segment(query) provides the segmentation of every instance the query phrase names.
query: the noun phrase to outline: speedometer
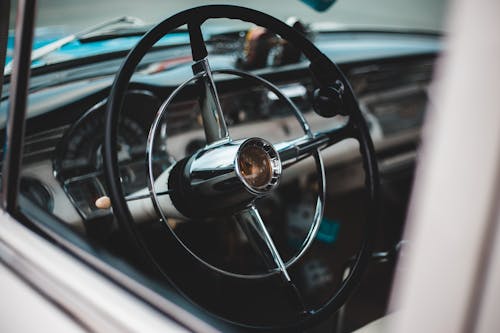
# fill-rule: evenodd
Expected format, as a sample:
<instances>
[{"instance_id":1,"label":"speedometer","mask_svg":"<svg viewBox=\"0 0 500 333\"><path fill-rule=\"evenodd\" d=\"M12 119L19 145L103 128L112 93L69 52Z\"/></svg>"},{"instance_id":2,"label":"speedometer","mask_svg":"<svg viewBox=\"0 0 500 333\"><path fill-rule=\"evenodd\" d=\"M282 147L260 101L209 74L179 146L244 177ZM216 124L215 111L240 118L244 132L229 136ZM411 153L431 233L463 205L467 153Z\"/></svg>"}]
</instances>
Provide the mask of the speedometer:
<instances>
[{"instance_id":1,"label":"speedometer","mask_svg":"<svg viewBox=\"0 0 500 333\"><path fill-rule=\"evenodd\" d=\"M58 177L62 179L66 179L96 172L102 169L102 143L104 135L104 113L97 110L94 112L89 112L79 121L75 125L62 140L56 161L56 169ZM120 122L120 130L118 142L119 161L124 163L132 161L144 156L145 152L146 134L139 124L127 117L123 117Z\"/></svg>"},{"instance_id":2,"label":"speedometer","mask_svg":"<svg viewBox=\"0 0 500 333\"><path fill-rule=\"evenodd\" d=\"M109 214L109 211L97 209L94 204L96 199L106 194L103 173L102 143L104 137L105 115L105 100L89 110L69 129L59 144L54 161L54 168L57 178L60 182L73 203L84 219L89 219ZM148 119L144 117L144 113L154 115L159 104L157 98L150 94L128 94L129 100L125 105L123 115L119 121L117 147L123 190L127 194L137 191L147 186L145 159L146 153L147 130L149 126ZM169 162L166 154L157 159L163 169L165 164ZM138 111L142 113L140 117L134 115Z\"/></svg>"}]
</instances>

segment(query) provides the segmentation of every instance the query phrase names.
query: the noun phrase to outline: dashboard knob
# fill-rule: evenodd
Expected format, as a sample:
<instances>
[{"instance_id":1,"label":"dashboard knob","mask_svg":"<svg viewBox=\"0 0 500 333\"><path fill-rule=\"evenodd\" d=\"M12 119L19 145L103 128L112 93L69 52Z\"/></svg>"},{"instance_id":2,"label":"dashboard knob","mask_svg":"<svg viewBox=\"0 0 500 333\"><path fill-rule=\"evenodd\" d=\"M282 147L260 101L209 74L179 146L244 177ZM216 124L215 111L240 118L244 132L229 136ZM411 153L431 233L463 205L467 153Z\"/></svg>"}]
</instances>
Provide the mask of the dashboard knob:
<instances>
[{"instance_id":1,"label":"dashboard knob","mask_svg":"<svg viewBox=\"0 0 500 333\"><path fill-rule=\"evenodd\" d=\"M328 87L324 88L319 88L314 91L313 100L313 107L316 113L324 117L332 117L339 114L346 115L343 98L344 94L344 87L343 83L338 79L334 84Z\"/></svg>"},{"instance_id":2,"label":"dashboard knob","mask_svg":"<svg viewBox=\"0 0 500 333\"><path fill-rule=\"evenodd\" d=\"M101 196L103 197L99 197L95 202L95 206L100 209L109 209L111 206L111 201L109 197L107 196Z\"/></svg>"}]
</instances>

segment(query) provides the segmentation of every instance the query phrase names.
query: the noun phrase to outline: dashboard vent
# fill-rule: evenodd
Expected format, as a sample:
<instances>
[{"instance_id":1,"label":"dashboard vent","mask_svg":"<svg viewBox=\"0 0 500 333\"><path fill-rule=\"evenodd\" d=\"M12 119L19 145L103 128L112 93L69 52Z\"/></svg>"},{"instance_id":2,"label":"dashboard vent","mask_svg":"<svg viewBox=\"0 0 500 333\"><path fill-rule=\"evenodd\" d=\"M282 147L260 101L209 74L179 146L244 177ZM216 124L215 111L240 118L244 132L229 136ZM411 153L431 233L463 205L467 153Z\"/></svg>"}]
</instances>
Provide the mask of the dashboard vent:
<instances>
[{"instance_id":1,"label":"dashboard vent","mask_svg":"<svg viewBox=\"0 0 500 333\"><path fill-rule=\"evenodd\" d=\"M433 69L434 59L427 59L411 62L401 62L374 64L363 66L355 67L348 71L348 75L354 88L355 92L359 95L409 85L426 85L431 80Z\"/></svg>"},{"instance_id":2,"label":"dashboard vent","mask_svg":"<svg viewBox=\"0 0 500 333\"><path fill-rule=\"evenodd\" d=\"M30 163L46 159L52 158L54 152L59 141L63 136L69 125L65 125L60 127L37 133L33 135L27 136L24 143L24 151L23 162ZM0 149L1 156L3 156L3 149ZM0 162L0 167L2 164Z\"/></svg>"}]
</instances>

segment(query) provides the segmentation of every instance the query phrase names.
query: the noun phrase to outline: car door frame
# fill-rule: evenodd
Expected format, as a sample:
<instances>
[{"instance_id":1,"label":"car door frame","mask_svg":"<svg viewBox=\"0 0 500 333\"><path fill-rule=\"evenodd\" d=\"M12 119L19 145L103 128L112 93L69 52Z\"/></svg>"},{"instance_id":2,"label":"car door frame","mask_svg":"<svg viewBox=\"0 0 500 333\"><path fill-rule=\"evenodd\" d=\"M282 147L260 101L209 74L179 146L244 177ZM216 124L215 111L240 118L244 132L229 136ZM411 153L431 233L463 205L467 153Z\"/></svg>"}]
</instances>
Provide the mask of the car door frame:
<instances>
[{"instance_id":1,"label":"car door frame","mask_svg":"<svg viewBox=\"0 0 500 333\"><path fill-rule=\"evenodd\" d=\"M3 296L0 308L8 307L10 311L0 313L0 327L10 330L25 329L36 330L48 324L52 327L61 327L76 332L86 331L99 332L187 332L213 332L217 331L202 318L187 304L173 295L162 297L122 272L82 249L85 243L75 246L75 242L68 241L49 228L42 220L48 218L48 214L42 211L19 195L19 184L23 153L23 144L28 90L29 86L32 46L35 27L36 0L18 0L15 29L14 64L9 80L9 94L1 103L9 103L2 170L2 189L0 215L0 269L7 272L0 289ZM5 65L9 21L11 1L0 1L0 64ZM4 85L4 71L0 75L0 90ZM17 313L20 317L11 317Z\"/></svg>"}]
</instances>

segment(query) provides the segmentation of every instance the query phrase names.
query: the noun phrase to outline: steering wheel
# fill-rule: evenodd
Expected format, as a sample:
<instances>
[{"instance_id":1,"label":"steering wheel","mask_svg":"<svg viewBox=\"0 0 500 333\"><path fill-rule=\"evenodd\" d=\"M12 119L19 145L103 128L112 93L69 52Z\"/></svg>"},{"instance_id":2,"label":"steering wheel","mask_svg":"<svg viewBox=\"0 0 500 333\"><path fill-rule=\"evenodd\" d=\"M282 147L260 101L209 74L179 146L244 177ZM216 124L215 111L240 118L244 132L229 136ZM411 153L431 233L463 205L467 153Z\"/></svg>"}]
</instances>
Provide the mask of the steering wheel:
<instances>
[{"instance_id":1,"label":"steering wheel","mask_svg":"<svg viewBox=\"0 0 500 333\"><path fill-rule=\"evenodd\" d=\"M104 164L106 181L114 213L121 227L126 230L141 250L152 262L161 276L174 285L179 283L170 277L158 262L159 254L152 251L138 229L128 205L121 185L117 149L118 120L128 85L138 64L155 43L168 33L187 23L193 59L193 76L178 87L167 99L160 108L149 133L147 154L148 158L149 192L158 215L165 221L171 216L197 218L231 215L262 258L269 270L264 274L235 274L208 263L194 253L170 228L166 241L174 242L183 254L180 260L188 261L207 274L214 272L225 275L226 279L247 279L260 280L272 278L283 291L284 302L292 304L293 314L288 318L255 324L232 318L221 318L240 325L272 329L283 329L305 327L323 319L341 306L355 287L369 259L376 223L379 179L374 149L370 134L350 84L339 68L303 35L278 19L258 11L238 6L212 5L188 9L164 20L151 29L130 52L116 76L108 98L104 145ZM290 269L307 250L315 237L322 219L325 196L324 168L319 151L348 138L358 140L364 170L367 201L362 241L349 273L334 293L319 309L309 309L304 303L289 273ZM347 123L341 127L314 133L297 107L271 82L250 73L230 69L215 71L210 70L207 50L200 28L206 19L229 18L253 23L266 28L286 40L303 53L310 63L309 68L315 83L314 108L320 115L329 117L339 114L349 117ZM290 141L273 144L261 138L253 137L240 140L233 140L225 122L213 76L218 73L235 75L262 84L291 106L304 132L303 136ZM281 177L289 167L309 156L314 157L318 176L318 198L313 223L297 254L287 262L283 260L254 202L267 196L279 186ZM154 143L158 136L159 125L167 112L168 106L179 91L193 82L200 90L201 115L207 144L203 148L175 163L155 179L152 164ZM217 317L217 309L209 309ZM162 194L158 187L165 189Z\"/></svg>"}]
</instances>

